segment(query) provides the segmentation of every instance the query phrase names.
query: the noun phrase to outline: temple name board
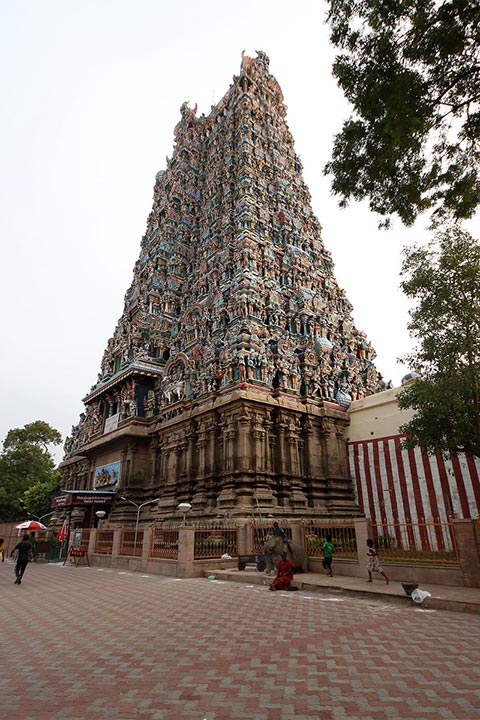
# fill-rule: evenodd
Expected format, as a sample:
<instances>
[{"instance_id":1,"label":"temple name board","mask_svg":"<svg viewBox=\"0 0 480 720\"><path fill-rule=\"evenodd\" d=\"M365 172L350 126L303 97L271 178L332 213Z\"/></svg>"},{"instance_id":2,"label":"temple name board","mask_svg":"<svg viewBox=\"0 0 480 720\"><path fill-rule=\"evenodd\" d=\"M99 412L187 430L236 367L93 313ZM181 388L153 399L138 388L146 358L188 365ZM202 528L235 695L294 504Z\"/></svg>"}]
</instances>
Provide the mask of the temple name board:
<instances>
[{"instance_id":1,"label":"temple name board","mask_svg":"<svg viewBox=\"0 0 480 720\"><path fill-rule=\"evenodd\" d=\"M81 492L69 492L52 498L51 505L52 508L56 508L81 505L112 505L114 493L89 493L85 494Z\"/></svg>"}]
</instances>

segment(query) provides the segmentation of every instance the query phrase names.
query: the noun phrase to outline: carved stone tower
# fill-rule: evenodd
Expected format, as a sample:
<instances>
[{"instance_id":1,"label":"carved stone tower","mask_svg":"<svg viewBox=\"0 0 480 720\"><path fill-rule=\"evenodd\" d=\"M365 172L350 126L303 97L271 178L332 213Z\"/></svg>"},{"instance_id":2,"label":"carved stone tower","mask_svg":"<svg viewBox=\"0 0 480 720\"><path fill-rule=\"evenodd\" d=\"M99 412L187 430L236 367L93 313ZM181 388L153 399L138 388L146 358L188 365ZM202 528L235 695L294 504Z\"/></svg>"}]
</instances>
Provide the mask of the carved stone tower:
<instances>
[{"instance_id":1,"label":"carved stone tower","mask_svg":"<svg viewBox=\"0 0 480 720\"><path fill-rule=\"evenodd\" d=\"M343 435L348 422L345 410L352 400L386 388L372 363L375 354L365 336L354 327L350 304L334 278L331 255L323 246L320 224L311 209L310 198L287 124L281 89L269 70L269 57L259 51L256 58L242 57L241 71L221 101L204 117L183 103L172 157L156 177L153 206L122 315L105 351L98 380L85 398L86 410L66 443L62 487L73 490L111 489L140 503L159 497L143 519L171 518L179 502L191 502L194 517L248 516L258 512L286 516L339 516L356 513L352 484L348 475ZM109 522L121 521L128 506L115 496Z\"/></svg>"}]
</instances>

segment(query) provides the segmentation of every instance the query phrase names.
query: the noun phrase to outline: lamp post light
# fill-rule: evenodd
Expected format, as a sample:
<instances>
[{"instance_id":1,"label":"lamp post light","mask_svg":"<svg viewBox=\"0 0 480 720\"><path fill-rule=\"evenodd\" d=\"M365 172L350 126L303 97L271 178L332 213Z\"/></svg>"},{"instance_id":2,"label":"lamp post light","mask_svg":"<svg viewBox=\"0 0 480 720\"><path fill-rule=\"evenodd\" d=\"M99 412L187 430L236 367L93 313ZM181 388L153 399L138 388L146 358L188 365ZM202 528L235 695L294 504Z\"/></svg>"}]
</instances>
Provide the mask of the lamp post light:
<instances>
[{"instance_id":1,"label":"lamp post light","mask_svg":"<svg viewBox=\"0 0 480 720\"><path fill-rule=\"evenodd\" d=\"M190 511L192 509L192 505L191 504L187 502L183 502L178 505L178 510L183 513L183 524L185 527L186 523L186 513Z\"/></svg>"},{"instance_id":2,"label":"lamp post light","mask_svg":"<svg viewBox=\"0 0 480 720\"><path fill-rule=\"evenodd\" d=\"M144 506L150 504L158 502L161 498L156 498L145 502L139 505L133 501L121 495L121 499L126 501L133 505L137 508L137 512L135 529L134 544L134 554L136 557L136 551L138 530L140 511Z\"/></svg>"},{"instance_id":3,"label":"lamp post light","mask_svg":"<svg viewBox=\"0 0 480 720\"><path fill-rule=\"evenodd\" d=\"M105 516L106 515L106 511L102 510L97 510L99 511L94 512L98 519L98 530L102 529L101 528L101 524L102 520Z\"/></svg>"},{"instance_id":4,"label":"lamp post light","mask_svg":"<svg viewBox=\"0 0 480 720\"><path fill-rule=\"evenodd\" d=\"M43 519L44 518L54 515L56 512L56 510L45 514L41 516L38 516L31 513L27 513L27 516L30 517L34 518L39 522L41 522Z\"/></svg>"}]
</instances>

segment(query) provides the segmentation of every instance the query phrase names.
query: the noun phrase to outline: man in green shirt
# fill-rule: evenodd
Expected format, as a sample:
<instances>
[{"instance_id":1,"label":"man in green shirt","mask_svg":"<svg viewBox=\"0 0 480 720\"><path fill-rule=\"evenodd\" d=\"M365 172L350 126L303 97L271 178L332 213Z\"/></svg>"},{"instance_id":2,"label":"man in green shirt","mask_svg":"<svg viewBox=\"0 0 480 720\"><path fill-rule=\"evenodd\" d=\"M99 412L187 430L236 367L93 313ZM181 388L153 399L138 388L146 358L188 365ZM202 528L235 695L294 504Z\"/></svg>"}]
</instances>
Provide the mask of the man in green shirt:
<instances>
[{"instance_id":1,"label":"man in green shirt","mask_svg":"<svg viewBox=\"0 0 480 720\"><path fill-rule=\"evenodd\" d=\"M323 566L326 571L327 576L332 577L332 566L333 554L335 549L333 544L331 535L326 535L326 541L323 546L324 556L322 563Z\"/></svg>"}]
</instances>

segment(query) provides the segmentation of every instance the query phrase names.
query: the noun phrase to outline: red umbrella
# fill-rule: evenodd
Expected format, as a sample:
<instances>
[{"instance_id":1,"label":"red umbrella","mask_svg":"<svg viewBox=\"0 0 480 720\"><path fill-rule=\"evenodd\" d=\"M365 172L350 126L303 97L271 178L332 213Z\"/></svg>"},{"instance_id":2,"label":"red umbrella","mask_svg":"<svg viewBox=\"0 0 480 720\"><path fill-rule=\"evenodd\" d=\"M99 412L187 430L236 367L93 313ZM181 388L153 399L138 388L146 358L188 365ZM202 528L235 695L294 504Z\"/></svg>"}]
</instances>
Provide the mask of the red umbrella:
<instances>
[{"instance_id":1,"label":"red umbrella","mask_svg":"<svg viewBox=\"0 0 480 720\"><path fill-rule=\"evenodd\" d=\"M64 520L62 525L56 536L56 540L59 541L63 541L67 538L68 534L68 527L67 520Z\"/></svg>"},{"instance_id":2,"label":"red umbrella","mask_svg":"<svg viewBox=\"0 0 480 720\"><path fill-rule=\"evenodd\" d=\"M16 526L16 529L33 531L36 530L46 530L48 529L45 525L38 521L33 520L29 520L22 523Z\"/></svg>"}]
</instances>

